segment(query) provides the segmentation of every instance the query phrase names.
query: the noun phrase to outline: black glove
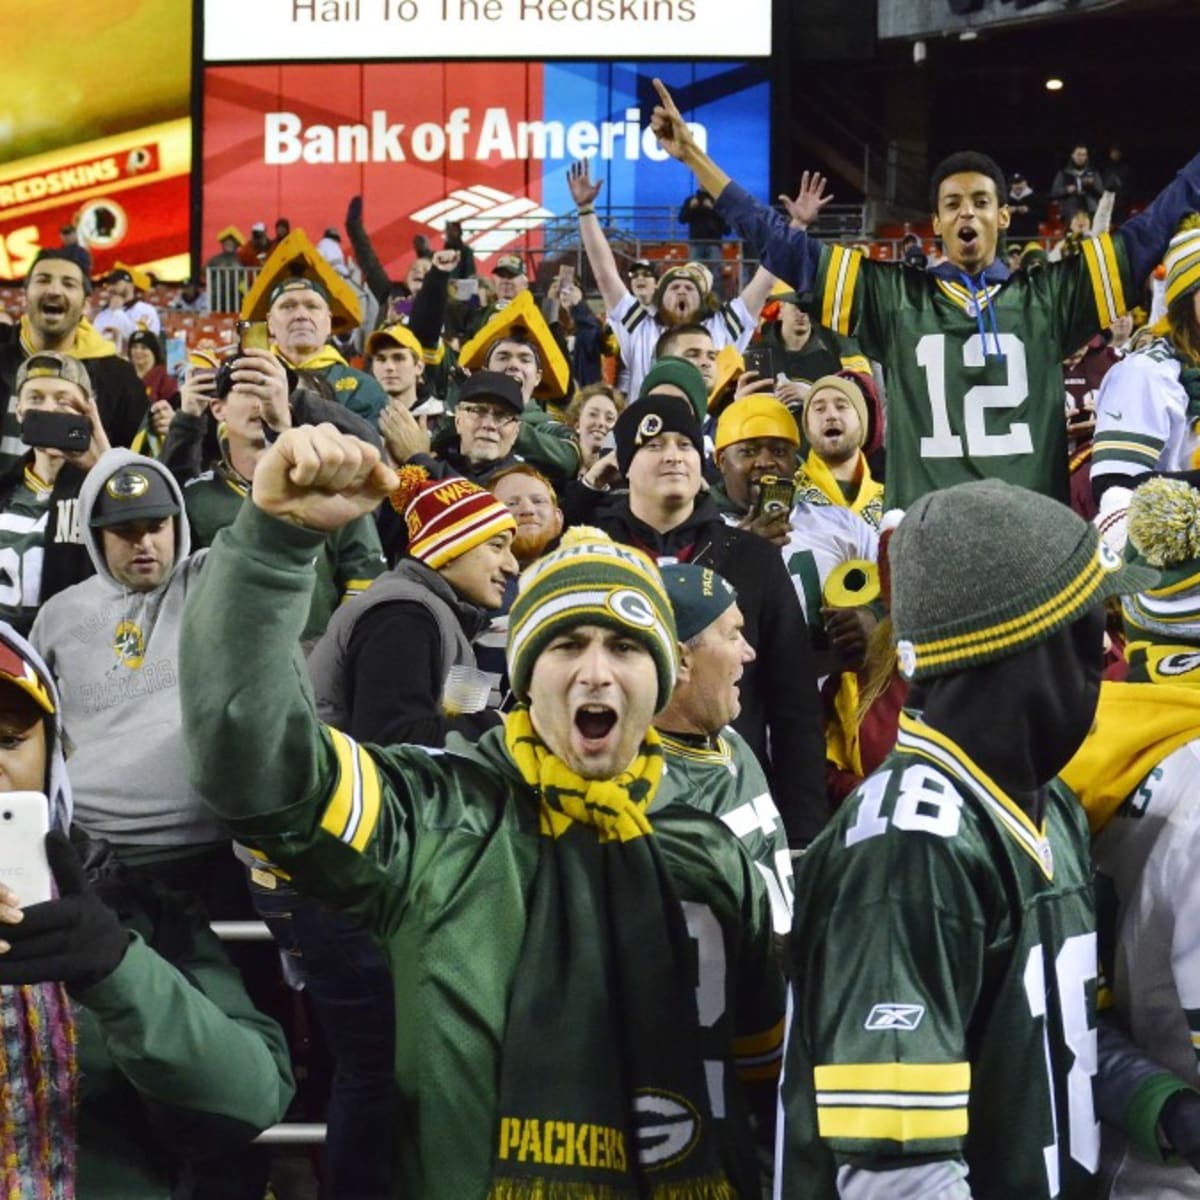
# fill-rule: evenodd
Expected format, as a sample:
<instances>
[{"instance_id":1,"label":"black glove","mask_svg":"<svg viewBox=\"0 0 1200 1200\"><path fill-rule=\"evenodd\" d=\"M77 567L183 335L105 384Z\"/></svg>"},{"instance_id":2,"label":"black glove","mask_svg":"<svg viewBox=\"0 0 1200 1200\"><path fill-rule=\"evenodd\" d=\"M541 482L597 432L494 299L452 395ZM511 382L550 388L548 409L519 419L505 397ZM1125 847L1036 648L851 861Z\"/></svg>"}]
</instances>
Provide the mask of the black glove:
<instances>
[{"instance_id":1,"label":"black glove","mask_svg":"<svg viewBox=\"0 0 1200 1200\"><path fill-rule=\"evenodd\" d=\"M8 942L12 948L0 957L0 986L62 981L72 991L84 990L108 977L120 963L129 945L129 936L113 911L102 901L89 884L82 863L66 835L56 830L46 836L47 857L59 889L59 898L24 908L24 920L14 925L0 925L0 939Z\"/></svg>"},{"instance_id":2,"label":"black glove","mask_svg":"<svg viewBox=\"0 0 1200 1200\"><path fill-rule=\"evenodd\" d=\"M1160 1114L1159 1125L1175 1154L1187 1161L1195 1171L1200 1172L1200 1093L1190 1090L1177 1092L1168 1098Z\"/></svg>"}]
</instances>

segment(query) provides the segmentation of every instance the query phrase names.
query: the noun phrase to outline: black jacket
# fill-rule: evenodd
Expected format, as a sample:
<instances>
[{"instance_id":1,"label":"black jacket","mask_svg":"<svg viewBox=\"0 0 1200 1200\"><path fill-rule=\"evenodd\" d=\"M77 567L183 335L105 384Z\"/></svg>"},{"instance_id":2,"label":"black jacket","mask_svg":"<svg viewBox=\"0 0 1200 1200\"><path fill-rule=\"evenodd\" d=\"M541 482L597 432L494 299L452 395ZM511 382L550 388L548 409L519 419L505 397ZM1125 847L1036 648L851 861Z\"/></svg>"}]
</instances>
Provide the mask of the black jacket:
<instances>
[{"instance_id":1,"label":"black jacket","mask_svg":"<svg viewBox=\"0 0 1200 1200\"><path fill-rule=\"evenodd\" d=\"M662 536L631 513L627 496L596 510L588 521L622 543L638 546L657 559L673 558L710 567L734 586L745 622L745 636L756 651L757 659L746 667L741 683L742 712L733 726L750 744L766 770L792 847L804 846L817 835L829 815L824 780L825 751L816 678L804 615L778 549L765 539L725 524L711 498L700 496L688 520Z\"/></svg>"}]
</instances>

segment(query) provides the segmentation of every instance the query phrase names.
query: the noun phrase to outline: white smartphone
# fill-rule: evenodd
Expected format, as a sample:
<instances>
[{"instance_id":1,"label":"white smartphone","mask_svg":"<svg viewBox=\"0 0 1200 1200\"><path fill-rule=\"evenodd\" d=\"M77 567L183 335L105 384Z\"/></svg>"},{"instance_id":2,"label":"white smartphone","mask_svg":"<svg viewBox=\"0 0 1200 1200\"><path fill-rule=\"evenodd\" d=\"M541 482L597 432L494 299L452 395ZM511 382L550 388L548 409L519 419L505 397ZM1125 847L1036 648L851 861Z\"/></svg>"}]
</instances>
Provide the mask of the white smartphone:
<instances>
[{"instance_id":1,"label":"white smartphone","mask_svg":"<svg viewBox=\"0 0 1200 1200\"><path fill-rule=\"evenodd\" d=\"M17 895L21 908L52 899L52 877L45 850L45 839L49 829L49 805L45 795L37 792L18 791L0 794L0 881Z\"/></svg>"}]
</instances>

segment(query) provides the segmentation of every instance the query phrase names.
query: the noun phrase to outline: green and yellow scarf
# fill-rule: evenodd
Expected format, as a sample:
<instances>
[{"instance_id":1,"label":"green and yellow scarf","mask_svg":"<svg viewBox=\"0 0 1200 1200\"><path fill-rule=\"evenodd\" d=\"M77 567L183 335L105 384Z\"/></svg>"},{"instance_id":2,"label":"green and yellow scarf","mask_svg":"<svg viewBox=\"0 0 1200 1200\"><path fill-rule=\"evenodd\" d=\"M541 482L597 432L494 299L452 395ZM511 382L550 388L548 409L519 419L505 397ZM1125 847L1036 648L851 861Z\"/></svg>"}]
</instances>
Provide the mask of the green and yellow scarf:
<instances>
[{"instance_id":1,"label":"green and yellow scarf","mask_svg":"<svg viewBox=\"0 0 1200 1200\"><path fill-rule=\"evenodd\" d=\"M680 902L658 849L647 814L663 771L662 744L650 729L629 769L612 780L584 780L550 752L535 732L527 709L506 716L505 742L510 757L539 800L542 841L529 903L529 916L508 1012L500 1080L500 1115L489 1200L727 1200L753 1195L753 1178L738 1191L721 1165L702 1063L694 975L694 955Z\"/></svg>"}]
</instances>

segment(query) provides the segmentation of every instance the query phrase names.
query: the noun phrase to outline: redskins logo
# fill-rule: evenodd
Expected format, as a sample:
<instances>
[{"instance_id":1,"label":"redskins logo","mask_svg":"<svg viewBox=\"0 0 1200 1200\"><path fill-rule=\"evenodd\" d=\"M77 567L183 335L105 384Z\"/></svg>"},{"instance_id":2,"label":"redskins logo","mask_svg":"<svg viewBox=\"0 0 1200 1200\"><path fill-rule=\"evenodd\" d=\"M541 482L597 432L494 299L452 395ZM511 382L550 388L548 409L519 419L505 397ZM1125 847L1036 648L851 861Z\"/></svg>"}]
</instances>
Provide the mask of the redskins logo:
<instances>
[{"instance_id":1,"label":"redskins logo","mask_svg":"<svg viewBox=\"0 0 1200 1200\"><path fill-rule=\"evenodd\" d=\"M610 593L606 599L606 607L623 623L640 628L652 628L655 622L655 617L651 607L643 594L631 589L618 589Z\"/></svg>"},{"instance_id":2,"label":"redskins logo","mask_svg":"<svg viewBox=\"0 0 1200 1200\"><path fill-rule=\"evenodd\" d=\"M663 430L663 419L658 413L649 413L643 417L638 426L637 433L637 444L641 444L645 441L657 436Z\"/></svg>"},{"instance_id":3,"label":"redskins logo","mask_svg":"<svg viewBox=\"0 0 1200 1200\"><path fill-rule=\"evenodd\" d=\"M141 668L144 656L144 636L140 628L133 622L125 620L119 623L114 636L113 649L118 661L123 665L132 669Z\"/></svg>"},{"instance_id":4,"label":"redskins logo","mask_svg":"<svg viewBox=\"0 0 1200 1200\"><path fill-rule=\"evenodd\" d=\"M634 1135L639 1163L646 1169L659 1169L676 1164L688 1155L698 1143L701 1126L700 1114L692 1104L679 1095L647 1089L637 1093L633 1104L635 1124Z\"/></svg>"},{"instance_id":5,"label":"redskins logo","mask_svg":"<svg viewBox=\"0 0 1200 1200\"><path fill-rule=\"evenodd\" d=\"M109 479L105 486L106 493L115 500L124 501L136 499L142 496L149 490L150 482L145 474L135 471L124 471L116 474Z\"/></svg>"}]
</instances>

